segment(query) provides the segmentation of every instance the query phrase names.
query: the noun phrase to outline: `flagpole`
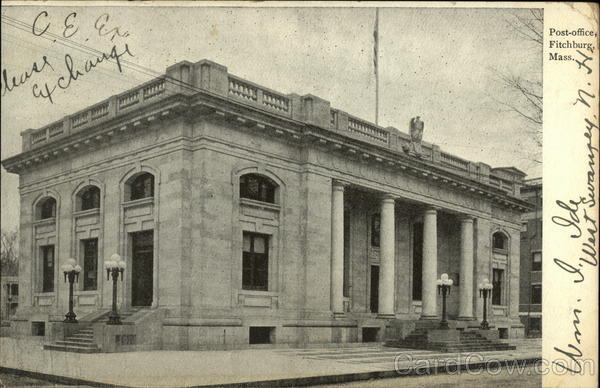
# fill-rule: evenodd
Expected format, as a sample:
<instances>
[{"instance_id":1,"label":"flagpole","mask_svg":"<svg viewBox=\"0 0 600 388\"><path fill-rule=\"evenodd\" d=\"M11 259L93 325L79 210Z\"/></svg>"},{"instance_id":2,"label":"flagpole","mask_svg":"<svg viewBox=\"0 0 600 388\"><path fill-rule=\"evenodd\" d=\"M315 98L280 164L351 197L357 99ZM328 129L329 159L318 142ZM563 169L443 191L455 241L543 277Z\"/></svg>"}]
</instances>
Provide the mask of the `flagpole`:
<instances>
[{"instance_id":1,"label":"flagpole","mask_svg":"<svg viewBox=\"0 0 600 388\"><path fill-rule=\"evenodd\" d=\"M378 69L379 45L379 8L376 8L375 22L374 35L374 68L376 85L375 88L375 124L378 125L379 117L379 73Z\"/></svg>"}]
</instances>

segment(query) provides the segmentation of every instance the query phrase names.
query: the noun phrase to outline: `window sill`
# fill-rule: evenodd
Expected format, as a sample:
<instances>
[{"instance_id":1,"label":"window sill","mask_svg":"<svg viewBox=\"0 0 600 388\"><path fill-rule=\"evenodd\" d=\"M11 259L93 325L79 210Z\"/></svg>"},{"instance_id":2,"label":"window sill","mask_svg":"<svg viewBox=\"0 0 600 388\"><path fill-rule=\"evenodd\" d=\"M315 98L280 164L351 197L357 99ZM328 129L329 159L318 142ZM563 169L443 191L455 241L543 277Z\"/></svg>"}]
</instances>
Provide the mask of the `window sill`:
<instances>
[{"instance_id":1,"label":"window sill","mask_svg":"<svg viewBox=\"0 0 600 388\"><path fill-rule=\"evenodd\" d=\"M256 208L274 211L280 211L280 205L278 204L274 204L266 202L259 201L246 198L240 198L240 202L242 205Z\"/></svg>"},{"instance_id":2,"label":"window sill","mask_svg":"<svg viewBox=\"0 0 600 388\"><path fill-rule=\"evenodd\" d=\"M270 291L250 290L240 289L239 291L238 289L238 294L250 295L267 296L278 296L279 294L278 292L274 291Z\"/></svg>"},{"instance_id":3,"label":"window sill","mask_svg":"<svg viewBox=\"0 0 600 388\"><path fill-rule=\"evenodd\" d=\"M51 217L53 218L49 218L37 220L36 219L33 223L33 225L43 225L48 224L48 225L57 223L56 222L56 217Z\"/></svg>"},{"instance_id":4,"label":"window sill","mask_svg":"<svg viewBox=\"0 0 600 388\"><path fill-rule=\"evenodd\" d=\"M74 295L95 295L99 293L99 291L97 290L74 290Z\"/></svg>"},{"instance_id":5,"label":"window sill","mask_svg":"<svg viewBox=\"0 0 600 388\"><path fill-rule=\"evenodd\" d=\"M141 206L153 203L154 201L154 197L146 197L148 198L143 198L141 199L123 202L123 207L128 208L130 207Z\"/></svg>"},{"instance_id":6,"label":"window sill","mask_svg":"<svg viewBox=\"0 0 600 388\"><path fill-rule=\"evenodd\" d=\"M493 248L493 253L499 253L497 254L507 255L508 253L508 249L505 249Z\"/></svg>"},{"instance_id":7,"label":"window sill","mask_svg":"<svg viewBox=\"0 0 600 388\"><path fill-rule=\"evenodd\" d=\"M77 211L73 213L73 216L76 217L81 217L91 215L96 215L100 213L100 208L93 208L95 209L81 210Z\"/></svg>"}]
</instances>

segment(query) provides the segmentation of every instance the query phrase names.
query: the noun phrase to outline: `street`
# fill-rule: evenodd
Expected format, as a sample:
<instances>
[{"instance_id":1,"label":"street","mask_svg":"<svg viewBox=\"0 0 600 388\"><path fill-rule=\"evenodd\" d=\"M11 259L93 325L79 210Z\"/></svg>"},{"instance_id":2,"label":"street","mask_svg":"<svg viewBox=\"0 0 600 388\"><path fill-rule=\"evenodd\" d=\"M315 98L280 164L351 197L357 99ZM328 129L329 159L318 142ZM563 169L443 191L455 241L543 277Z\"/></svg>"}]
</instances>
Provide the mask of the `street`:
<instances>
[{"instance_id":1,"label":"street","mask_svg":"<svg viewBox=\"0 0 600 388\"><path fill-rule=\"evenodd\" d=\"M72 387L72 386L61 385L42 380L19 375L0 372L0 388L6 388L17 387L21 388L28 387L51 387L55 388ZM80 388L85 388L85 386L77 386Z\"/></svg>"},{"instance_id":2,"label":"street","mask_svg":"<svg viewBox=\"0 0 600 388\"><path fill-rule=\"evenodd\" d=\"M541 387L541 376L534 373L534 368L525 368L521 374L511 374L505 369L498 373L493 375L488 373L475 375L464 373L453 375L444 374L438 375L412 377L403 377L392 379L381 379L330 385L320 386L325 388L330 387L366 387L381 388L394 387L413 388L434 387L439 388L470 387L474 386L482 388L502 388L506 387L533 388ZM17 387L52 387L57 388L68 387L63 385L58 385L45 381L31 378L8 374L0 373L0 388Z\"/></svg>"},{"instance_id":3,"label":"street","mask_svg":"<svg viewBox=\"0 0 600 388\"><path fill-rule=\"evenodd\" d=\"M434 387L439 388L471 387L486 388L506 388L510 387L529 388L537 388L541 387L541 375L536 374L534 368L525 368L521 374L515 373L511 374L505 369L494 375L489 373L473 374L462 373L453 375L447 374L420 376L403 377L392 379L382 379L321 386L322 387L358 387L383 388L391 387L414 388Z\"/></svg>"}]
</instances>

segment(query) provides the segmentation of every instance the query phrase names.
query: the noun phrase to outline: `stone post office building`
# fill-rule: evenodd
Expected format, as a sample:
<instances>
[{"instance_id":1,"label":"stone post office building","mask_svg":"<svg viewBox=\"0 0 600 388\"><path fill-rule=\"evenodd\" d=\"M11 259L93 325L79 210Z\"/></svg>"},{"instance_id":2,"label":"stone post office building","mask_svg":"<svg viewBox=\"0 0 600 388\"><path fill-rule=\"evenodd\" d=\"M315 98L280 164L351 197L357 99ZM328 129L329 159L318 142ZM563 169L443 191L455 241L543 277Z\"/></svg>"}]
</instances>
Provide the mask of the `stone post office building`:
<instances>
[{"instance_id":1,"label":"stone post office building","mask_svg":"<svg viewBox=\"0 0 600 388\"><path fill-rule=\"evenodd\" d=\"M507 338L524 334L519 318L520 215L531 207L519 197L524 174L513 167L493 168L484 163L468 161L425 142L416 147L405 126L384 128L332 107L329 101L313 95L283 94L229 74L226 67L204 59L196 63L183 61L168 68L165 75L39 129L26 129L22 134L22 153L2 161L7 170L20 176L20 230L19 307L12 324L16 335L47 334L65 317L69 291L59 267L69 258L75 258L83 269L75 291L75 310L81 322L92 322L110 308L112 287L102 263L116 252L127 262L124 281L118 283L118 304L127 324L128 341L156 349L236 348L255 343L295 344L384 340L387 326L440 318L441 304L435 281L445 272L455 281L448 303L449 318L455 326L477 325L483 313L477 285L486 277L494 284L490 321Z\"/></svg>"}]
</instances>

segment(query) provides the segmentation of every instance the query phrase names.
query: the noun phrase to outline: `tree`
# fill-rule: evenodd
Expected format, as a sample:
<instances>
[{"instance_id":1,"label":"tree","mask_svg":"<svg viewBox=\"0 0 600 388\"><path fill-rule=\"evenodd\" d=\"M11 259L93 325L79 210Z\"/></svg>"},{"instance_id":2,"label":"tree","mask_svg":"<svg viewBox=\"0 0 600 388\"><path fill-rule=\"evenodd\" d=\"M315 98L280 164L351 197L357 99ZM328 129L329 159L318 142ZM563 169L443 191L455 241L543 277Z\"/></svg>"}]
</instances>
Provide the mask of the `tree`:
<instances>
[{"instance_id":1,"label":"tree","mask_svg":"<svg viewBox=\"0 0 600 388\"><path fill-rule=\"evenodd\" d=\"M1 241L0 264L0 273L4 276L14 276L18 275L18 234L17 230L9 230L1 229Z\"/></svg>"},{"instance_id":2,"label":"tree","mask_svg":"<svg viewBox=\"0 0 600 388\"><path fill-rule=\"evenodd\" d=\"M541 163L542 132L543 116L543 101L541 71L541 65L539 65L539 71L525 74L515 74L513 70L498 71L494 70L496 77L507 92L499 98L493 98L496 102L505 107L507 111L511 112L521 118L523 123L523 130L530 136L537 148L529 158L536 163ZM527 10L509 11L505 22L511 30L527 44L531 45L531 52L541 64L541 56L543 45L543 9L529 9Z\"/></svg>"},{"instance_id":3,"label":"tree","mask_svg":"<svg viewBox=\"0 0 600 388\"><path fill-rule=\"evenodd\" d=\"M543 9L529 9L527 13L523 14L512 12L510 14L506 21L516 33L525 39L534 42L540 46L543 46Z\"/></svg>"}]
</instances>

